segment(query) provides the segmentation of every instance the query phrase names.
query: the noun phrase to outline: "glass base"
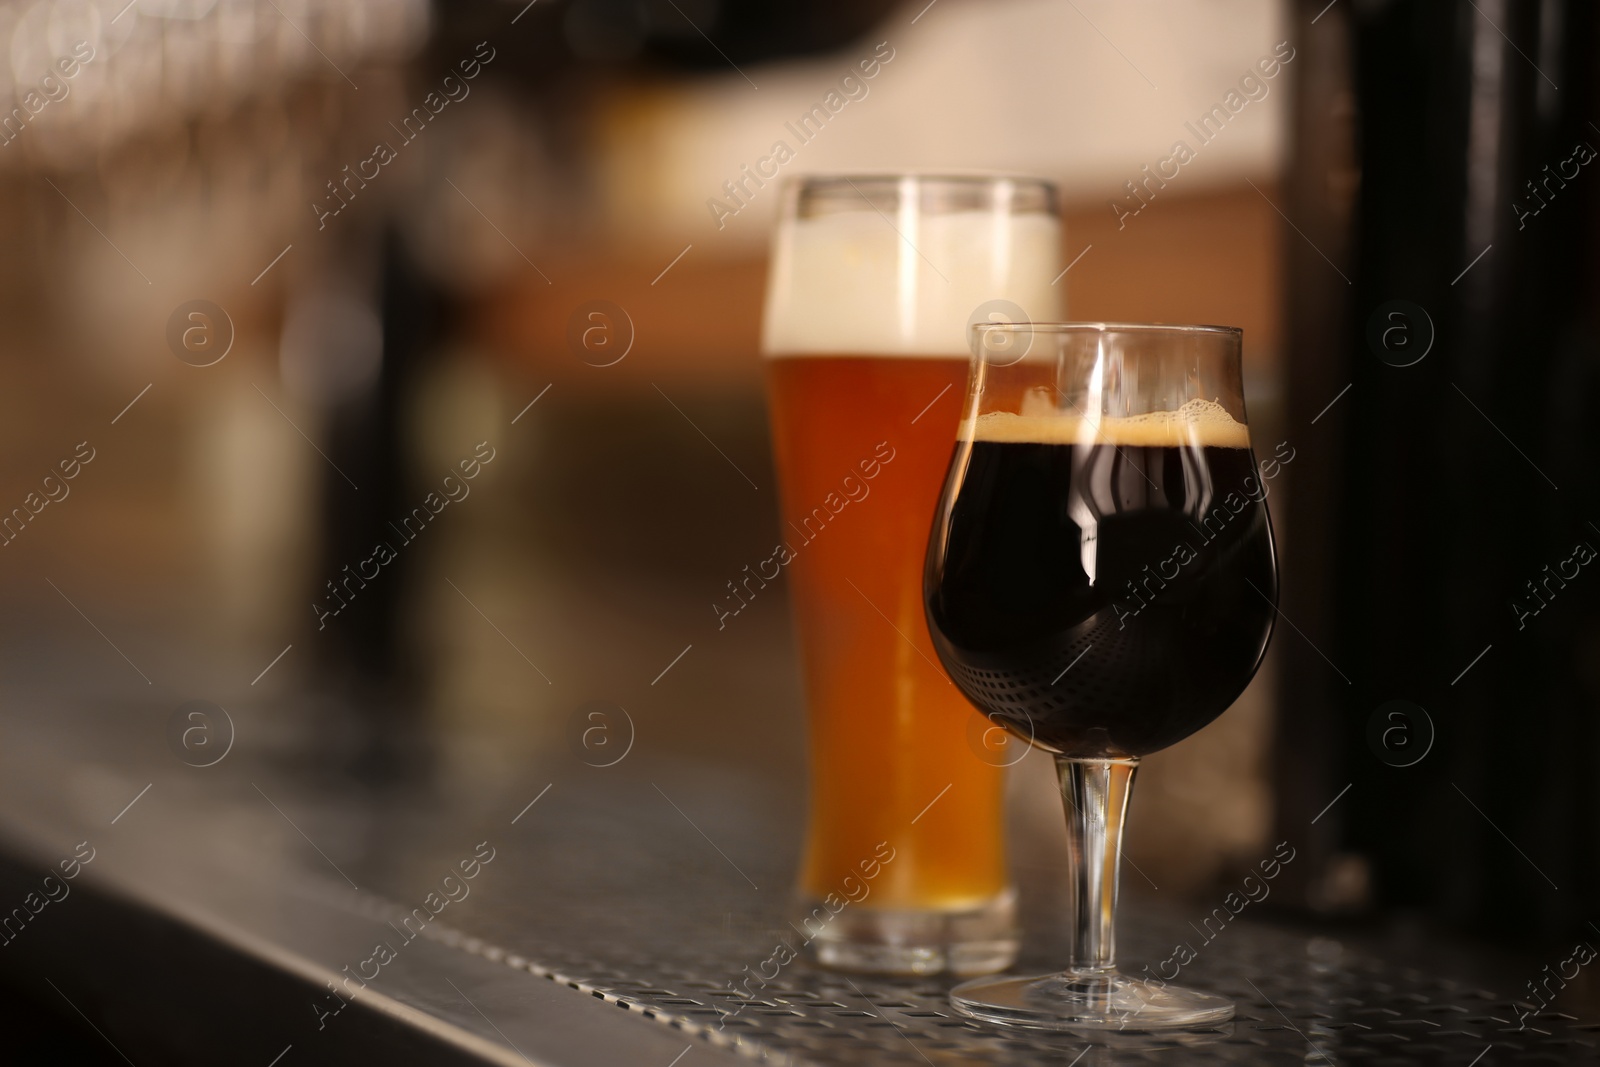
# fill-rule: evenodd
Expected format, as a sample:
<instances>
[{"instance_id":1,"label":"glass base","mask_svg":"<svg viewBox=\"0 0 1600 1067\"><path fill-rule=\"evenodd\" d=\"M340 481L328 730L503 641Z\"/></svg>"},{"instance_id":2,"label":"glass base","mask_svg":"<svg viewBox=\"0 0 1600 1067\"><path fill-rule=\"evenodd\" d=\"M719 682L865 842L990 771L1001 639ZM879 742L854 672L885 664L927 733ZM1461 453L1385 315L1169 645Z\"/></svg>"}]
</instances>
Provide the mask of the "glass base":
<instances>
[{"instance_id":1,"label":"glass base","mask_svg":"<svg viewBox=\"0 0 1600 1067\"><path fill-rule=\"evenodd\" d=\"M1014 896L1010 890L979 906L960 910L868 908L847 905L834 914L822 903L812 902L804 919L793 927L805 937L809 955L818 965L841 970L878 975L981 975L1003 970L1014 962L1018 948Z\"/></svg>"},{"instance_id":2,"label":"glass base","mask_svg":"<svg viewBox=\"0 0 1600 1067\"><path fill-rule=\"evenodd\" d=\"M964 983L951 991L950 1003L961 1014L991 1023L1042 1030L1123 1030L1138 1031L1203 1026L1226 1022L1235 1016L1231 1001L1215 995L1151 981L1129 978L1114 971L1070 971L1058 974L1021 978L987 978Z\"/></svg>"}]
</instances>

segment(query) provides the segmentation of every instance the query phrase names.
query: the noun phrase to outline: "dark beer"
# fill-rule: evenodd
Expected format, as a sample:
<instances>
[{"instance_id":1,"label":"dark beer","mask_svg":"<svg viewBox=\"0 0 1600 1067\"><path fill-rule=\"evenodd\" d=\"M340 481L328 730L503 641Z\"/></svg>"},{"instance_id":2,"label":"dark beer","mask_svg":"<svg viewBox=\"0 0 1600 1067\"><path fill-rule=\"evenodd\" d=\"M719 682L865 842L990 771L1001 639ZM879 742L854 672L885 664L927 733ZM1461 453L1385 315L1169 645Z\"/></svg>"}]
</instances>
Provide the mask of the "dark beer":
<instances>
[{"instance_id":1,"label":"dark beer","mask_svg":"<svg viewBox=\"0 0 1600 1067\"><path fill-rule=\"evenodd\" d=\"M940 518L926 576L929 624L939 656L961 690L995 721L1049 751L1079 758L1137 757L1167 747L1211 722L1238 697L1262 658L1274 618L1275 566L1265 498L1269 486L1256 466L1242 425L1222 418L1199 420L1106 420L1088 429L1077 419L981 416L971 446L959 445L951 477L961 479L947 515Z\"/></svg>"}]
</instances>

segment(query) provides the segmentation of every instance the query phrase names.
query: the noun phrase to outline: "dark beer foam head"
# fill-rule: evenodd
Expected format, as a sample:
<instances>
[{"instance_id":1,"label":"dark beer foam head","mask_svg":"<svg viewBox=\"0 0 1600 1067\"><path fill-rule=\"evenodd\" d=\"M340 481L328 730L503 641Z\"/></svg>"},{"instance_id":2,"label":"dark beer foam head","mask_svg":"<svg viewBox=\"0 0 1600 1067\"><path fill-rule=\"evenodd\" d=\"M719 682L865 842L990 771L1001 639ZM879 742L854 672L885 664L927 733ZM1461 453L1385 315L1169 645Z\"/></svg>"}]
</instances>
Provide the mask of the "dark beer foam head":
<instances>
[{"instance_id":1,"label":"dark beer foam head","mask_svg":"<svg viewBox=\"0 0 1600 1067\"><path fill-rule=\"evenodd\" d=\"M977 441L1054 444L1104 444L1133 447L1202 447L1249 448L1248 429L1217 402L1194 398L1175 410L1143 413L1138 415L1088 417L1070 412L1039 415L992 412L962 421L960 435Z\"/></svg>"}]
</instances>

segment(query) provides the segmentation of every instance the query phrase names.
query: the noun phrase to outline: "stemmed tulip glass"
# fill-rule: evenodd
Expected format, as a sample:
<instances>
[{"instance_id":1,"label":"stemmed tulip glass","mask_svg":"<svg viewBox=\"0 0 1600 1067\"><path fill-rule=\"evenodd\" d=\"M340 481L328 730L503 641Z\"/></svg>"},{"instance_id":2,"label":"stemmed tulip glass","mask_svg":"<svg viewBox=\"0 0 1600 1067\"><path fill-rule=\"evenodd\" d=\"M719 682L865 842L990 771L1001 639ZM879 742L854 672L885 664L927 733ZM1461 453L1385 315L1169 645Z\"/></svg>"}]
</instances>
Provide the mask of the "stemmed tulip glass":
<instances>
[{"instance_id":1,"label":"stemmed tulip glass","mask_svg":"<svg viewBox=\"0 0 1600 1067\"><path fill-rule=\"evenodd\" d=\"M968 396L925 564L925 608L936 651L955 684L990 720L1055 757L1065 807L1073 872L1067 967L1040 977L986 977L957 986L950 999L958 1012L991 1022L1043 1029L1154 1029L1212 1024L1233 1017L1233 1004L1216 995L1120 974L1114 966L1114 919L1124 819L1139 760L1192 734L1221 714L1243 691L1263 657L1275 617L1276 565L1266 498L1269 461L1258 466L1251 448L1242 397L1239 329L1206 326L1004 323L975 326Z\"/></svg>"}]
</instances>

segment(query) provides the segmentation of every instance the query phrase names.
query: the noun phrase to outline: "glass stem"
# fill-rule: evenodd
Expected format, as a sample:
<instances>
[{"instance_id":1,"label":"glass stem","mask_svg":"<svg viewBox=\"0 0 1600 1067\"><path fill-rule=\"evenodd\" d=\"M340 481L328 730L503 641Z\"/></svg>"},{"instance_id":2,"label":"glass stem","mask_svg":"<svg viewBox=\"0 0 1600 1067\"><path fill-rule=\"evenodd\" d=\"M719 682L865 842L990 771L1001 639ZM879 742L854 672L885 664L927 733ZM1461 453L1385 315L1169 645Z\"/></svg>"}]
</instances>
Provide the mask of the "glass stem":
<instances>
[{"instance_id":1,"label":"glass stem","mask_svg":"<svg viewBox=\"0 0 1600 1067\"><path fill-rule=\"evenodd\" d=\"M1111 972L1114 968L1114 927L1124 822L1138 760L1084 760L1057 756L1056 763L1065 809L1071 867L1070 930L1069 968L1074 971Z\"/></svg>"}]
</instances>

